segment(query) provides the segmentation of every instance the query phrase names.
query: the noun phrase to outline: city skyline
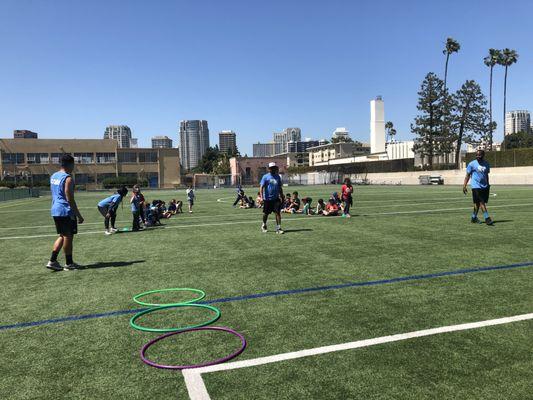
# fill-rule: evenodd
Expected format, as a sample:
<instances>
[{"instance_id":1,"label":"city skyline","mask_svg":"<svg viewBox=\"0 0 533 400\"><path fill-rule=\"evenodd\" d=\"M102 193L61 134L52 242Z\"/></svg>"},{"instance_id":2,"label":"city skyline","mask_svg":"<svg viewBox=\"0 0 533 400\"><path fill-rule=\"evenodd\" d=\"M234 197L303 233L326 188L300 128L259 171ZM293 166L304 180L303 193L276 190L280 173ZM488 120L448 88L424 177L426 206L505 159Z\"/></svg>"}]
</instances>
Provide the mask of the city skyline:
<instances>
[{"instance_id":1,"label":"city skyline","mask_svg":"<svg viewBox=\"0 0 533 400\"><path fill-rule=\"evenodd\" d=\"M182 4L162 0L160 7L150 7L139 1L131 1L126 8L122 4L97 1L81 5L59 0L52 5L8 0L0 3L0 37L4 58L15 60L39 59L38 63L3 63L0 67L0 136L8 138L14 129L26 129L38 132L41 138L100 138L102 129L111 123L128 125L143 147L148 147L154 131L166 135L178 143L177 128L181 119L203 119L209 121L211 143L217 143L217 133L225 129L239 132L238 147L243 154L252 154L252 143L269 141L273 133L289 126L299 126L304 137L327 138L336 127L346 126L353 139L363 141L368 136L369 100L381 94L387 103L387 120L393 121L399 140L413 139L409 127L416 114L417 91L425 74L431 70L443 77L444 61L442 50L446 37L451 36L461 42L461 50L450 58L448 85L454 91L467 79L476 79L488 96L488 69L482 61L489 48L513 47L520 55L519 61L509 69L507 110L533 109L533 82L530 71L533 60L533 30L528 23L533 7L529 1L515 1L502 4L495 1L449 2L433 5L410 0L399 5L390 0L379 4L355 4L345 1L326 4L316 1L290 3L275 1L250 7L246 2ZM496 141L503 139L503 68L494 68L494 118L498 125ZM191 29L195 22L185 19L179 24L174 24L176 15L202 13L206 27L200 31ZM203 56L207 63L183 63L182 56L188 53ZM522 11L513 20L500 18L513 4ZM224 17L232 21L231 27L222 31L217 27ZM112 23L119 15L123 23L119 29ZM229 58L233 62L214 64L210 61ZM25 30L17 29L19 20L25 20ZM121 97L109 96L109 92L120 93ZM174 55L176 45L184 50Z\"/></svg>"}]
</instances>

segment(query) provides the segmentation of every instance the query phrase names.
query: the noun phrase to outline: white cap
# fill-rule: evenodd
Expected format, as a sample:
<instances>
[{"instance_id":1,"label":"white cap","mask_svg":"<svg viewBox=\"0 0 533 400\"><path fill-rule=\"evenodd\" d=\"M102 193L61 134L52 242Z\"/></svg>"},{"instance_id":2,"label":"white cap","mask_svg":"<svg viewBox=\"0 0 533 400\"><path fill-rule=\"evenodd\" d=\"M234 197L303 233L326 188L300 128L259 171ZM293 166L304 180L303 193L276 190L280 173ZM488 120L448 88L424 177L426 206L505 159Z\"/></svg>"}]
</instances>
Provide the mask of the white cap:
<instances>
[{"instance_id":1,"label":"white cap","mask_svg":"<svg viewBox=\"0 0 533 400\"><path fill-rule=\"evenodd\" d=\"M268 164L268 168L276 167L277 166L275 162L271 162Z\"/></svg>"}]
</instances>

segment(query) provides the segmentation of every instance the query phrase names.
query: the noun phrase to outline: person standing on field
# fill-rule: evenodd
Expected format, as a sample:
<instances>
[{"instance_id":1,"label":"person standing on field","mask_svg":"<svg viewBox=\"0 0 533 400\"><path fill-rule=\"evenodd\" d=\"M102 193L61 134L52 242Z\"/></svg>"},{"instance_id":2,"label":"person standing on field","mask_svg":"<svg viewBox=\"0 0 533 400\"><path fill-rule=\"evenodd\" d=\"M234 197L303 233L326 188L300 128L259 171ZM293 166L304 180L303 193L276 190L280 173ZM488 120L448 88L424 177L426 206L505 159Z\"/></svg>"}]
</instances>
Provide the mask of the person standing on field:
<instances>
[{"instance_id":1,"label":"person standing on field","mask_svg":"<svg viewBox=\"0 0 533 400\"><path fill-rule=\"evenodd\" d=\"M195 193L193 188L189 185L187 190L186 191L187 198L188 204L188 209L189 213L193 213L192 209L194 205L195 197Z\"/></svg>"},{"instance_id":2,"label":"person standing on field","mask_svg":"<svg viewBox=\"0 0 533 400\"><path fill-rule=\"evenodd\" d=\"M484 150L477 150L476 159L470 162L467 167L463 188L463 193L467 195L467 184L471 178L471 185L474 208L471 217L471 223L479 223L478 214L480 208L483 213L486 225L493 225L494 223L489 214L486 206L488 202L490 193L490 185L489 181L490 165L484 158L485 154Z\"/></svg>"},{"instance_id":3,"label":"person standing on field","mask_svg":"<svg viewBox=\"0 0 533 400\"><path fill-rule=\"evenodd\" d=\"M74 198L74 182L71 175L75 167L74 158L69 154L64 154L60 159L61 169L50 177L50 185L52 198L51 215L55 222L56 230L59 235L54 244L51 256L46 268L56 271L60 271L64 269L57 260L59 254L62 248L65 254L66 262L65 270L72 270L80 267L73 260L73 238L77 231L77 223L81 224L85 221L78 208Z\"/></svg>"},{"instance_id":4,"label":"person standing on field","mask_svg":"<svg viewBox=\"0 0 533 400\"><path fill-rule=\"evenodd\" d=\"M260 184L260 194L263 205L263 223L261 229L263 233L268 232L267 223L269 214L274 213L276 220L276 234L283 234L284 232L281 228L281 212L283 191L281 178L279 174L279 167L273 162L268 164L269 172L262 177Z\"/></svg>"},{"instance_id":5,"label":"person standing on field","mask_svg":"<svg viewBox=\"0 0 533 400\"><path fill-rule=\"evenodd\" d=\"M341 188L341 198L343 202L343 212L342 217L349 218L351 217L350 208L353 204L353 196L352 198L353 191L353 187L351 181L349 177L344 179L344 183Z\"/></svg>"}]
</instances>

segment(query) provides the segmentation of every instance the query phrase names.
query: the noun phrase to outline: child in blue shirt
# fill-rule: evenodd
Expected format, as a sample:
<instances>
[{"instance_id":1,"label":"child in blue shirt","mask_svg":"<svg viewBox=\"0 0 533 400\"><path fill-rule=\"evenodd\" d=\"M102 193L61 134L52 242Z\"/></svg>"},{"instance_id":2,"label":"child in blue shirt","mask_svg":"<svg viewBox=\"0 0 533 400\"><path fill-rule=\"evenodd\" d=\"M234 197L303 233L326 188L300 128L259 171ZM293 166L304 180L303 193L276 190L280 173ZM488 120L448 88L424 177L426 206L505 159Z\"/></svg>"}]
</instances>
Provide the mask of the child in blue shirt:
<instances>
[{"instance_id":1,"label":"child in blue shirt","mask_svg":"<svg viewBox=\"0 0 533 400\"><path fill-rule=\"evenodd\" d=\"M123 198L128 192L127 188L124 185L122 188L118 189L116 193L106 198L98 203L98 209L99 211L105 219L105 234L110 235L118 231L115 226L116 212L119 204L121 203Z\"/></svg>"}]
</instances>

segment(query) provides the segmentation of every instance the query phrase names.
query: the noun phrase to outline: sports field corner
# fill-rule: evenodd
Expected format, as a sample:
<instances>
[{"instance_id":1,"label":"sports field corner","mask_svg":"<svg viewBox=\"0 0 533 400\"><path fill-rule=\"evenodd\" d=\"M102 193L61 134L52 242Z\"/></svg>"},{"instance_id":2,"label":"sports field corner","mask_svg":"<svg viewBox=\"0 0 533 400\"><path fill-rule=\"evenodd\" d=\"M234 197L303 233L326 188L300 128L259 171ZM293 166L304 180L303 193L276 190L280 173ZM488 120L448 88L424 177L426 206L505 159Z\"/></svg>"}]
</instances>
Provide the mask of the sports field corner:
<instances>
[{"instance_id":1,"label":"sports field corner","mask_svg":"<svg viewBox=\"0 0 533 400\"><path fill-rule=\"evenodd\" d=\"M283 215L284 235L276 235L270 221L268 233L261 233L261 210L232 208L235 189L198 190L194 213L184 213L163 221L163 225L143 232L120 232L106 237L96 203L108 194L99 192L77 193L78 203L85 219L75 239L74 260L82 266L80 270L53 272L45 268L56 233L49 212L50 197L0 203L0 245L3 256L3 309L0 325L0 392L5 399L89 399L102 398L205 399L426 399L430 398L507 399L532 399L533 365L533 250L530 245L533 188L494 185L488 206L495 226L470 223L471 199L454 186L357 186L351 218L293 215ZM144 292L167 288L187 288L197 290L150 293L138 298L150 304L182 303L198 297L192 305L166 308L142 315L134 322L161 330L197 326L217 319L205 327L225 327L242 335L246 342L244 350L233 359L216 365L172 371L154 368L142 362L139 350L164 332L144 332L131 328L129 319L150 306L134 303L133 297ZM146 358L157 364L191 366L223 358L241 348L240 338L227 331L200 330L178 333L156 342L146 350ZM338 187L328 185L287 187L313 199L326 198ZM144 192L147 198L184 199L184 190ZM118 211L117 228L131 227L131 213L126 205ZM220 310L220 317L210 307Z\"/></svg>"}]
</instances>

